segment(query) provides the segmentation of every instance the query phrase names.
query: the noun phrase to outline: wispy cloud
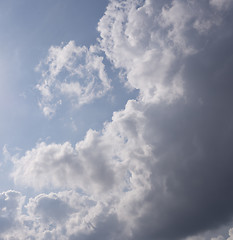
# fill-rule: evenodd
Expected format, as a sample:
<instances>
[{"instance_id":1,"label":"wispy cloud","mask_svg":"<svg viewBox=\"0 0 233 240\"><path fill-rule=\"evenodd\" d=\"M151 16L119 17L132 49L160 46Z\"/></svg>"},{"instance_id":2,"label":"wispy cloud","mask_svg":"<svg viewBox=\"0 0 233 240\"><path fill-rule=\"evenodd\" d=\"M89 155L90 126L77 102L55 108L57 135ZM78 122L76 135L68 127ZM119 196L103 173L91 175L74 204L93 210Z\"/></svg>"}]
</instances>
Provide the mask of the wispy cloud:
<instances>
[{"instance_id":1,"label":"wispy cloud","mask_svg":"<svg viewBox=\"0 0 233 240\"><path fill-rule=\"evenodd\" d=\"M62 97L66 97L69 98L74 106L80 106L89 103L97 98L103 97L111 87L110 80L107 75L103 61L103 57L98 52L98 48L94 46L88 48L84 46L76 46L74 41L70 41L68 44L60 46L52 46L49 50L48 57L37 66L36 70L41 72L42 76L41 82L35 87L41 92L41 99L39 104L42 109L44 114L49 117L53 116L58 105L62 103Z\"/></svg>"}]
</instances>

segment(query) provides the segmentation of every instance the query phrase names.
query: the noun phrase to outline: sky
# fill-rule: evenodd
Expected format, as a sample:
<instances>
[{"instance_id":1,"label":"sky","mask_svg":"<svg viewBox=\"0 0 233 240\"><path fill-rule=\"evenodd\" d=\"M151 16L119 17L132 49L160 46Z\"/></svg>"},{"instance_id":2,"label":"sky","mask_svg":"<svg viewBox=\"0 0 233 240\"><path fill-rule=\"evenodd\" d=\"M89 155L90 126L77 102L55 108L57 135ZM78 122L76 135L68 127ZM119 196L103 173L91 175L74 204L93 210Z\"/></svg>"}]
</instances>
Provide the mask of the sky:
<instances>
[{"instance_id":1,"label":"sky","mask_svg":"<svg viewBox=\"0 0 233 240\"><path fill-rule=\"evenodd\" d=\"M0 240L42 239L47 240L233 240L233 94L233 27L233 0L85 0L23 0L0 1L0 201Z\"/></svg>"}]
</instances>

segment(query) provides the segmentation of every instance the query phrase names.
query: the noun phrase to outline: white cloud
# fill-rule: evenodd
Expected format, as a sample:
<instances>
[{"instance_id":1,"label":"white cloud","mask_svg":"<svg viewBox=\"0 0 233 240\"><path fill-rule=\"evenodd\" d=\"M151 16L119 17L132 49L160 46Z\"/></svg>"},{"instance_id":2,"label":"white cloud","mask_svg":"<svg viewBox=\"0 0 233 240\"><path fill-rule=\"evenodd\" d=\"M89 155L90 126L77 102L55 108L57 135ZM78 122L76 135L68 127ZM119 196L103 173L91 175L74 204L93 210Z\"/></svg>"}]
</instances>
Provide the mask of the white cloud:
<instances>
[{"instance_id":1,"label":"white cloud","mask_svg":"<svg viewBox=\"0 0 233 240\"><path fill-rule=\"evenodd\" d=\"M209 1L212 6L219 10L227 10L233 3L233 1L231 0L211 0Z\"/></svg>"},{"instance_id":2,"label":"white cloud","mask_svg":"<svg viewBox=\"0 0 233 240\"><path fill-rule=\"evenodd\" d=\"M219 236L215 238L211 238L211 240L225 240L223 236ZM230 240L230 239L229 238L229 240Z\"/></svg>"},{"instance_id":3,"label":"white cloud","mask_svg":"<svg viewBox=\"0 0 233 240\"><path fill-rule=\"evenodd\" d=\"M27 203L24 204L24 198L19 192L11 191L0 193L0 205L1 209L0 216L0 239L58 239L67 240L78 234L84 234L93 233L95 230L95 226L101 223L105 217L107 218L111 215L103 203L95 201L93 198L79 194L74 191L67 191L55 193L52 192L48 194L41 194L29 199ZM24 212L20 211L24 206Z\"/></svg>"},{"instance_id":4,"label":"white cloud","mask_svg":"<svg viewBox=\"0 0 233 240\"><path fill-rule=\"evenodd\" d=\"M83 141L78 142L74 149L69 143L59 144L49 144L41 143L22 157L13 159L15 169L12 175L14 179L15 183L30 186L39 189L51 187L60 188L80 188L85 192L92 195L99 201L107 205L106 211L114 215L117 214L120 220L128 222L124 230L130 235L130 228L135 225L135 219L143 213L145 208L135 211L135 205L143 205L144 195L149 192L151 186L149 182L150 174L150 170L147 161L150 161L151 154L149 144L145 143L143 133L145 126L144 122L145 120L142 111L144 106L135 101L129 101L125 109L114 114L112 122L106 124L102 134L90 130ZM30 203L30 204L36 201L37 205L43 197L43 203L58 205L61 203L52 196L52 200L47 201L42 194ZM50 212L33 207L41 214L44 219L49 219L44 215ZM100 221L105 221L107 215ZM53 216L53 212L48 215ZM61 215L66 216L66 214Z\"/></svg>"},{"instance_id":5,"label":"white cloud","mask_svg":"<svg viewBox=\"0 0 233 240\"><path fill-rule=\"evenodd\" d=\"M229 231L229 238L226 239L228 240L232 240L233 238L233 229L232 227Z\"/></svg>"},{"instance_id":6,"label":"white cloud","mask_svg":"<svg viewBox=\"0 0 233 240\"><path fill-rule=\"evenodd\" d=\"M6 161L11 159L11 156L8 150L6 145L4 145L2 151L4 158L5 162Z\"/></svg>"},{"instance_id":7,"label":"white cloud","mask_svg":"<svg viewBox=\"0 0 233 240\"><path fill-rule=\"evenodd\" d=\"M79 187L89 192L93 191L96 192L102 192L117 187L118 179L122 176L114 172L122 168L120 162L116 161L108 161L111 156L112 146L108 143L104 143L97 132L90 130L87 135L84 141L78 143L74 149L69 142L62 144L51 144L47 145L43 143L38 144L35 148L27 152L26 155L19 159L15 158L13 159L15 166L15 170L12 175L16 183L25 184L40 189L43 187L51 187L61 188L59 187L75 188Z\"/></svg>"},{"instance_id":8,"label":"white cloud","mask_svg":"<svg viewBox=\"0 0 233 240\"><path fill-rule=\"evenodd\" d=\"M48 57L37 66L36 70L41 72L42 76L41 82L36 87L40 92L42 97L38 105L42 108L44 114L49 117L53 116L58 105L62 103L61 98L65 96L70 99L74 106L80 106L88 103L97 98L103 97L111 88L109 79L105 71L105 67L103 63L103 57L99 55L98 50L95 46L91 46L89 49L85 46L81 47L75 45L74 41L70 41L67 45L55 46L50 47Z\"/></svg>"},{"instance_id":9,"label":"white cloud","mask_svg":"<svg viewBox=\"0 0 233 240\"><path fill-rule=\"evenodd\" d=\"M99 22L98 28L101 38L100 43L102 48L109 60L113 62L114 66L118 68L122 68L126 70L127 83L132 87L140 90L141 98L146 102L151 101L166 100L170 101L182 95L183 91L182 82L181 80L177 86L173 77L168 74L174 66L175 56L172 48L165 42L166 36L162 36L159 30L160 25L159 24L160 17L155 10L157 6L155 2L146 1L144 5L140 6L140 1L128 1L124 2L112 1L109 5L104 15ZM174 69L173 75L178 74L181 69ZM173 86L180 89L178 92L173 90Z\"/></svg>"},{"instance_id":10,"label":"white cloud","mask_svg":"<svg viewBox=\"0 0 233 240\"><path fill-rule=\"evenodd\" d=\"M50 193L48 196L45 194L38 195L35 199L30 199L28 204L27 207L29 211L29 213L38 216L42 220L40 221L49 224L49 222L64 222L75 210L70 207L67 203L62 200L55 194Z\"/></svg>"},{"instance_id":11,"label":"white cloud","mask_svg":"<svg viewBox=\"0 0 233 240\"><path fill-rule=\"evenodd\" d=\"M229 240L233 240L233 228L230 228L229 231L229 236L226 238L222 237L224 236L220 236L216 237L210 239L212 240L226 240L224 239Z\"/></svg>"},{"instance_id":12,"label":"white cloud","mask_svg":"<svg viewBox=\"0 0 233 240\"><path fill-rule=\"evenodd\" d=\"M20 157L13 157L14 169L12 176L16 184L20 183L37 189L50 188L65 188L74 190L65 193L53 194L42 194L30 200L27 206L30 221L43 233L43 237L52 239L65 233L72 239L114 239L161 239L172 240L181 239L197 234L197 236L188 239L204 239L198 233L227 222L233 214L232 201L232 115L231 111L232 93L232 57L231 53L232 31L227 22L221 15L214 17L217 12L204 1L184 1L176 0L166 5L159 1L113 1L109 3L105 13L98 26L101 37L99 41L102 50L117 69L123 69L129 85L140 90L140 98L128 101L124 109L113 113L112 121L106 122L101 132L89 130L84 139L73 146L68 142L61 144L50 144L40 143ZM90 80L96 70L100 78L104 91L109 89L109 83L105 76L101 58L94 55L84 47L76 47L72 42L64 47L52 47L47 62L48 70L44 72L42 84L38 86L44 98L41 106L46 107L53 100L56 90L61 94L77 96L81 103L103 94L97 90L92 96L93 83L89 80L84 88L71 77L76 76L82 77L88 75ZM91 199L91 205L85 204L90 200L84 199L80 205L78 199L83 198L72 191L79 188ZM59 74L64 74L63 70L69 73L67 82L56 80ZM76 63L78 53L89 61L82 65ZM50 221L51 225L44 227L45 221ZM87 74L90 67L91 75Z\"/></svg>"},{"instance_id":13,"label":"white cloud","mask_svg":"<svg viewBox=\"0 0 233 240\"><path fill-rule=\"evenodd\" d=\"M98 28L101 37L100 44L108 59L113 63L116 68L121 68L125 70L126 80L126 85L140 90L140 96L143 101L148 102L154 102L165 101L169 103L185 95L184 90L184 83L181 77L183 68L182 64L187 56L194 55L206 44L200 36L216 26L220 25L221 18L199 1L173 1L167 4L159 1L148 1L111 1L104 15L99 21ZM198 41L193 41L193 39L198 39Z\"/></svg>"},{"instance_id":14,"label":"white cloud","mask_svg":"<svg viewBox=\"0 0 233 240\"><path fill-rule=\"evenodd\" d=\"M197 236L196 236L185 238L185 240L232 240L233 238L233 230L231 227L229 230L227 235L227 233L226 226L223 226L224 230L223 232L222 230L222 233L226 233L225 237L221 235L219 235L216 237L217 234L215 234L215 230L213 229L206 232L202 234L200 234Z\"/></svg>"},{"instance_id":15,"label":"white cloud","mask_svg":"<svg viewBox=\"0 0 233 240\"><path fill-rule=\"evenodd\" d=\"M19 222L19 218L21 214L22 208L24 201L25 198L18 192L12 190L8 190L8 191L0 193L0 237L4 235L7 231L11 231L18 228L20 224Z\"/></svg>"}]
</instances>

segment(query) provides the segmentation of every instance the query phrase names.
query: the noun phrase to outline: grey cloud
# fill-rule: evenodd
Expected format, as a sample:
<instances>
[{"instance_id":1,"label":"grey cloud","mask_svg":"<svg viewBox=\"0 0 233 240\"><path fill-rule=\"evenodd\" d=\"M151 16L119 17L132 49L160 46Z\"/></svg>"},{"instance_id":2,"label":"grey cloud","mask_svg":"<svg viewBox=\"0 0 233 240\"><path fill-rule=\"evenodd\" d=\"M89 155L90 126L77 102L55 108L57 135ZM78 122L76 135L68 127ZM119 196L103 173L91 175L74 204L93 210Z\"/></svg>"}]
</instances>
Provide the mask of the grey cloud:
<instances>
[{"instance_id":1,"label":"grey cloud","mask_svg":"<svg viewBox=\"0 0 233 240\"><path fill-rule=\"evenodd\" d=\"M99 221L98 221L96 226L92 226L93 230L91 233L87 234L84 233L70 236L69 240L93 240L97 239L106 240L120 240L124 239L124 225L125 223L119 221L116 214L111 214L108 216L99 216Z\"/></svg>"},{"instance_id":2,"label":"grey cloud","mask_svg":"<svg viewBox=\"0 0 233 240\"><path fill-rule=\"evenodd\" d=\"M105 221L102 214L105 213L108 215L108 209L104 210L101 205L96 203L92 198L82 195L81 195L74 191L65 191L56 193L42 194L38 195L34 198L30 198L28 202L24 206L24 214L21 209L23 203L19 198L17 208L13 207L6 211L4 208L5 215L1 214L0 221L1 225L0 228L2 239L57 239L68 240L70 236L76 235L77 233L88 232L87 230L91 230L90 227L92 223L97 226L97 222ZM22 199L25 198L19 193ZM6 194L4 192L0 195ZM11 213L7 215L8 211Z\"/></svg>"},{"instance_id":3,"label":"grey cloud","mask_svg":"<svg viewBox=\"0 0 233 240\"><path fill-rule=\"evenodd\" d=\"M40 196L38 200L37 205L34 211L35 211L34 214L37 215L41 216L43 221L45 222L49 222L51 220L61 222L68 218L71 213L74 212L74 209L70 208L70 206L59 198L55 197Z\"/></svg>"},{"instance_id":4,"label":"grey cloud","mask_svg":"<svg viewBox=\"0 0 233 240\"><path fill-rule=\"evenodd\" d=\"M152 170L151 179L153 189L145 198L144 204L149 204L149 211L142 217L138 219L138 227L134 239L179 239L209 229L213 229L232 220L233 212L232 204L233 198L232 158L233 154L232 146L233 140L233 114L231 107L233 100L232 91L233 87L232 78L233 71L232 44L232 32L220 32L220 36L215 36L215 41L211 42L205 50L187 59L183 77L186 81L185 88L186 98L171 105L152 106L145 112L148 126L145 136L148 142L153 146L153 153L157 163L151 165ZM154 138L160 141L153 142Z\"/></svg>"},{"instance_id":5,"label":"grey cloud","mask_svg":"<svg viewBox=\"0 0 233 240\"><path fill-rule=\"evenodd\" d=\"M210 4L214 7L219 10L225 10L230 7L233 3L232 0L220 0L222 1L218 0L210 0Z\"/></svg>"},{"instance_id":6,"label":"grey cloud","mask_svg":"<svg viewBox=\"0 0 233 240\"><path fill-rule=\"evenodd\" d=\"M215 228L232 220L233 181L232 176L232 159L233 155L232 146L233 139L232 126L233 115L231 107L233 101L232 86L233 61L232 54L232 10L228 10L224 15L215 16L221 18L221 26L218 21L212 23L212 29L208 28L208 34L204 35L200 29L198 33L192 28L195 18L185 25L185 31L177 26L178 30L172 30L176 37L184 39L195 47L195 51L177 60L179 64L183 66L182 79L184 79L184 98L173 102L169 105L163 103L147 105L144 112L145 122L141 123L144 128L143 136L145 143L152 147L152 157L143 160L147 162L147 168L151 170L151 191L147 192L143 201L137 202L138 206L147 210L142 216L138 218L134 234L132 239L180 239L206 230ZM210 12L208 1L196 3L202 8L203 13ZM172 71L168 72L167 79L172 78ZM174 4L178 3L186 5L177 0ZM171 12L168 14L176 14Z\"/></svg>"},{"instance_id":7,"label":"grey cloud","mask_svg":"<svg viewBox=\"0 0 233 240\"><path fill-rule=\"evenodd\" d=\"M0 235L9 230L13 228L17 228L19 225L19 218L24 201L24 197L18 192L12 190L8 190L8 191L1 193L0 194Z\"/></svg>"},{"instance_id":8,"label":"grey cloud","mask_svg":"<svg viewBox=\"0 0 233 240\"><path fill-rule=\"evenodd\" d=\"M12 224L12 220L6 217L0 217L0 232L2 233L11 228L12 226L13 228Z\"/></svg>"}]
</instances>

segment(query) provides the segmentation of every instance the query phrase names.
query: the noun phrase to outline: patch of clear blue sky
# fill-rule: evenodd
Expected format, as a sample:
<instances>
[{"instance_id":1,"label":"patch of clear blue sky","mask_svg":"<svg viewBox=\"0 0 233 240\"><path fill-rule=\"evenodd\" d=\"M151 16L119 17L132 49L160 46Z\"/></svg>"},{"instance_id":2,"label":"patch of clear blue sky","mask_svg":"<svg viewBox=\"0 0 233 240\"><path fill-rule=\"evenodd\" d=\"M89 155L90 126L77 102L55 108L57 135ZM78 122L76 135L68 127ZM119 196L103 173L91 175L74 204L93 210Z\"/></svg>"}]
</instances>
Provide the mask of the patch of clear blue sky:
<instances>
[{"instance_id":1,"label":"patch of clear blue sky","mask_svg":"<svg viewBox=\"0 0 233 240\"><path fill-rule=\"evenodd\" d=\"M22 149L22 153L34 147L38 141L44 141L61 143L67 141L74 143L82 139L89 128L98 130L102 128L103 122L111 120L112 112L123 108L128 98L136 98L137 93L124 89L117 76L117 71L112 71L109 63L105 61L108 74L112 80L113 90L103 98L95 100L91 104L82 106L79 110L72 111L70 107L65 105L58 110L57 114L53 119L49 120L44 117L37 104L39 97L38 92L33 88L40 79L39 74L34 71L35 67L42 59L46 57L50 46L55 45L60 45L62 42L67 43L71 40L75 41L77 45L81 45L89 46L96 43L96 39L99 35L96 29L99 19L103 16L108 0L24 0L18 1L14 0L0 1L0 74L0 149L6 144L11 152L17 147ZM0 190L6 190L7 184L5 176L8 173L2 174L6 169L1 168L0 179ZM71 127L74 122L77 127L77 132ZM0 153L0 163L4 157ZM116 101L111 102L112 95Z\"/></svg>"}]
</instances>

